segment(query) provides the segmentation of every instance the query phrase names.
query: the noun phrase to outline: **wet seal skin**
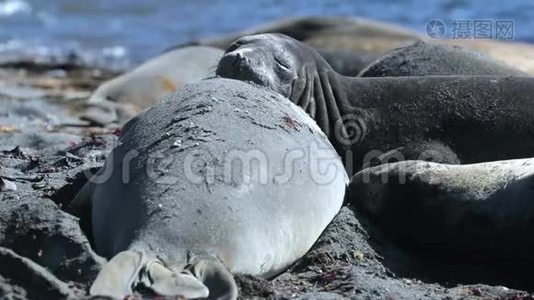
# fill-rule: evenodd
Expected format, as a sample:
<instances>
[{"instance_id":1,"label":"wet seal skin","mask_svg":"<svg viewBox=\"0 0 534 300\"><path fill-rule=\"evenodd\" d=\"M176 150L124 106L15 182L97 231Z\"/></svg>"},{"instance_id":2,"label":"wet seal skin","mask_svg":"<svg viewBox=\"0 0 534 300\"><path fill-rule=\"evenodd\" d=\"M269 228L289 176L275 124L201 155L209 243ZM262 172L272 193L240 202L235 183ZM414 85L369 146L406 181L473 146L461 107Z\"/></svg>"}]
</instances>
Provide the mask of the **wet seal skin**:
<instances>
[{"instance_id":1,"label":"wet seal skin","mask_svg":"<svg viewBox=\"0 0 534 300\"><path fill-rule=\"evenodd\" d=\"M106 165L82 190L75 201L80 205L84 202L92 207L92 226L96 252L112 260L103 267L91 289L91 294L112 296L121 298L132 293L132 287L142 283L157 294L190 298L236 299L238 293L232 274L249 274L269 278L283 271L307 252L341 208L348 177L336 152L314 121L299 108L277 93L237 80L215 78L188 85L179 92L171 95L126 124L117 146L108 157ZM108 171L109 178L101 183L96 181Z\"/></svg>"},{"instance_id":2,"label":"wet seal skin","mask_svg":"<svg viewBox=\"0 0 534 300\"><path fill-rule=\"evenodd\" d=\"M343 76L335 72L315 50L289 37L279 34L263 34L240 38L229 47L219 63L216 74L220 76L248 81L268 87L288 98L306 111L317 123L327 136L347 165L348 171L356 172L373 160L384 156L398 160L420 159L424 157L429 160L446 163L470 163L530 157L534 152L534 79L526 77L472 76L439 76L364 78Z\"/></svg>"}]
</instances>

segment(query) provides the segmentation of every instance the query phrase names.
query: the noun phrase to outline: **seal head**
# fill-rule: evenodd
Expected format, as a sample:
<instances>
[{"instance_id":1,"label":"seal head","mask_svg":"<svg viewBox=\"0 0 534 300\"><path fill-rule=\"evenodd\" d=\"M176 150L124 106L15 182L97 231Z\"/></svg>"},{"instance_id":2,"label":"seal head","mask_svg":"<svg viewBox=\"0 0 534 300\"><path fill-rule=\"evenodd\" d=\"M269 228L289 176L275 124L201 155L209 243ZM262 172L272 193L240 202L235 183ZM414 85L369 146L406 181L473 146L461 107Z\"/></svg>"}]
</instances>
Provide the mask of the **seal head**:
<instances>
[{"instance_id":1,"label":"seal head","mask_svg":"<svg viewBox=\"0 0 534 300\"><path fill-rule=\"evenodd\" d=\"M282 34L261 34L241 38L231 44L219 62L216 72L218 76L252 82L270 89L284 96L299 106L311 116L333 143L334 147L340 146L332 139L339 132L343 137L347 136L347 129L342 121L340 107L346 107L337 103L345 98L343 89L339 87L340 80L344 77L335 72L327 62L312 48L289 37ZM362 128L358 128L357 136L361 137L365 135ZM362 117L358 116L358 123L365 123Z\"/></svg>"},{"instance_id":2,"label":"seal head","mask_svg":"<svg viewBox=\"0 0 534 300\"><path fill-rule=\"evenodd\" d=\"M327 62L311 48L283 34L260 34L240 38L231 44L225 52L218 65L216 72L217 76L247 81L251 81L259 85L268 87L288 98L296 94L302 95L306 88L305 83L307 76L313 79L318 70L318 64L331 70ZM308 90L312 89L311 85Z\"/></svg>"}]
</instances>

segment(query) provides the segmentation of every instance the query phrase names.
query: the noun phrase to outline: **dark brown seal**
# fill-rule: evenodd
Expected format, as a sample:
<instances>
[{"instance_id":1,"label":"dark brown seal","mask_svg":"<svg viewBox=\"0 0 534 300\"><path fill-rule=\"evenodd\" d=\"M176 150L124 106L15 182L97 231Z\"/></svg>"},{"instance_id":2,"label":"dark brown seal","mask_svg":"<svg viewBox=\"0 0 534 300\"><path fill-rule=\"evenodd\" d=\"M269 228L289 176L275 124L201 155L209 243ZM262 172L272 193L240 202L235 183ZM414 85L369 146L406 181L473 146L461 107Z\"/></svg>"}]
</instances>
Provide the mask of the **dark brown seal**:
<instances>
[{"instance_id":1,"label":"dark brown seal","mask_svg":"<svg viewBox=\"0 0 534 300\"><path fill-rule=\"evenodd\" d=\"M315 119L347 164L349 170L357 171L364 165L392 150L386 156L400 159L419 159L430 151L437 162L456 163L444 158L457 156L461 162L468 163L529 157L534 154L534 79L525 77L479 76L441 76L368 78L348 77L337 74L315 50L289 37L279 34L262 34L239 39L230 46L219 63L216 73L221 76L249 81L268 87L282 94L301 107ZM406 146L413 150L408 152L403 150Z\"/></svg>"}]
</instances>

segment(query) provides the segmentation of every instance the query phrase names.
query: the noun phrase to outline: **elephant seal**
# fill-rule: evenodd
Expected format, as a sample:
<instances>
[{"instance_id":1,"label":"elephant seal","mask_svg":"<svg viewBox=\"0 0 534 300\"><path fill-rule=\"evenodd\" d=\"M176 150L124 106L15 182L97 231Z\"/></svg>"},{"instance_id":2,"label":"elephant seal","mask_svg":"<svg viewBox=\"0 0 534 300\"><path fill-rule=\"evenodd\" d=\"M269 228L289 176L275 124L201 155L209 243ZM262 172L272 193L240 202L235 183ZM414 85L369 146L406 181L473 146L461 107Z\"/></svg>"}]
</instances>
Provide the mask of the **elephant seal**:
<instances>
[{"instance_id":1,"label":"elephant seal","mask_svg":"<svg viewBox=\"0 0 534 300\"><path fill-rule=\"evenodd\" d=\"M242 36L266 33L279 33L287 35L317 49L321 49L325 51L353 53L359 55L384 55L400 47L404 47L423 40L436 43L461 46L480 52L530 74L534 74L534 46L527 43L481 39L432 39L397 25L360 18L348 17L309 16L303 17L290 18L267 23L248 30L220 37L199 40L190 43L196 45L207 45L225 49L234 41Z\"/></svg>"},{"instance_id":2,"label":"elephant seal","mask_svg":"<svg viewBox=\"0 0 534 300\"><path fill-rule=\"evenodd\" d=\"M229 273L241 273L267 277L278 274L307 252L341 207L348 178L339 157L317 125L301 109L274 92L236 80L215 78L188 85L178 92L167 97L127 124L117 146L107 158L106 166L82 189L75 202L79 204L89 200L92 207L92 229L97 253L111 259L99 274L91 289L91 294L123 297L131 292L131 287L140 281L158 294L197 298L236 299L236 285Z\"/></svg>"},{"instance_id":3,"label":"elephant seal","mask_svg":"<svg viewBox=\"0 0 534 300\"><path fill-rule=\"evenodd\" d=\"M173 49L149 60L132 70L100 85L87 101L90 107L82 118L100 124L105 124L120 120L127 120L141 110L152 105L163 96L179 89L186 84L211 76L216 65L223 53L220 49L204 46L193 46ZM123 115L117 116L117 110L126 105L127 109L118 112Z\"/></svg>"},{"instance_id":4,"label":"elephant seal","mask_svg":"<svg viewBox=\"0 0 534 300\"><path fill-rule=\"evenodd\" d=\"M417 33L394 25L362 18L333 16L307 16L283 19L263 24L250 29L225 36L200 40L191 43L197 45L206 45L225 49L234 41L244 36L268 33L280 33L317 48L329 51L341 51L349 53L383 54L401 46L408 45L421 39Z\"/></svg>"},{"instance_id":5,"label":"elephant seal","mask_svg":"<svg viewBox=\"0 0 534 300\"><path fill-rule=\"evenodd\" d=\"M349 76L357 76L371 64L375 62L380 56L378 55L359 53L354 53L343 51L334 51L324 50L318 49L318 52L326 61L332 68L333 70L342 75Z\"/></svg>"},{"instance_id":6,"label":"elephant seal","mask_svg":"<svg viewBox=\"0 0 534 300\"><path fill-rule=\"evenodd\" d=\"M366 77L388 77L411 76L446 75L488 75L511 76L529 76L523 72L508 66L485 55L457 46L452 46L433 44L420 41L409 46L398 49L369 65L357 76Z\"/></svg>"},{"instance_id":7,"label":"elephant seal","mask_svg":"<svg viewBox=\"0 0 534 300\"><path fill-rule=\"evenodd\" d=\"M407 161L383 165L363 170L352 177L347 194L349 201L372 216L386 231L405 244L428 250L433 254L439 254L469 260L487 258L494 261L503 258L510 260L527 260L533 264L534 239L531 233L534 222L534 158L502 161L465 165L451 165L420 161Z\"/></svg>"},{"instance_id":8,"label":"elephant seal","mask_svg":"<svg viewBox=\"0 0 534 300\"><path fill-rule=\"evenodd\" d=\"M254 82L267 87L283 95L301 107L316 121L347 164L348 171L357 171L372 160L387 154L402 160L419 159L430 151L438 156L437 162L452 163L446 157L457 157L463 163L469 163L531 157L534 151L534 79L522 77L468 76L387 77L375 78L346 77L336 73L315 50L291 38L277 33L244 37L236 41L228 48L218 64L216 74L220 76ZM422 147L423 152L405 151L405 147L416 150L423 143L430 147Z\"/></svg>"},{"instance_id":9,"label":"elephant seal","mask_svg":"<svg viewBox=\"0 0 534 300\"><path fill-rule=\"evenodd\" d=\"M478 52L484 53L490 57L496 59L525 72L531 76L534 76L534 46L530 43L515 41L509 41L490 39L492 40L476 39L466 39L462 40L456 39L447 39L435 40L435 39L431 41L442 44L457 45L471 49Z\"/></svg>"},{"instance_id":10,"label":"elephant seal","mask_svg":"<svg viewBox=\"0 0 534 300\"><path fill-rule=\"evenodd\" d=\"M283 19L260 25L247 30L230 34L225 36L205 39L194 41L189 45L203 45L226 49L234 41L244 36L266 33L277 33L284 34L314 47L320 53L336 72L348 76L356 76L367 66L385 54L396 48L421 40L415 33L393 25L361 18L348 17L308 16Z\"/></svg>"}]
</instances>

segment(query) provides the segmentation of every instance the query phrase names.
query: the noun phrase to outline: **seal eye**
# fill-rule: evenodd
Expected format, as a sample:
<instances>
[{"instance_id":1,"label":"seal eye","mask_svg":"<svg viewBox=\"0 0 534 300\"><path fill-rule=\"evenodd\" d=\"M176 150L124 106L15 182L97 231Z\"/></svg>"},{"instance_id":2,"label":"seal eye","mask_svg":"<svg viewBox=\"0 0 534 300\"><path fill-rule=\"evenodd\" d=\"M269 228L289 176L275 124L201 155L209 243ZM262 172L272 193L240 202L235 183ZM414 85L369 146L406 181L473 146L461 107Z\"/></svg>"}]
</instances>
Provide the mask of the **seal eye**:
<instances>
[{"instance_id":1,"label":"seal eye","mask_svg":"<svg viewBox=\"0 0 534 300\"><path fill-rule=\"evenodd\" d=\"M278 66L288 71L291 69L283 62L278 58L275 56L274 55L274 59Z\"/></svg>"},{"instance_id":2,"label":"seal eye","mask_svg":"<svg viewBox=\"0 0 534 300\"><path fill-rule=\"evenodd\" d=\"M113 102L117 102L118 101L114 98L116 97L112 97L111 95L106 95L105 98L105 100Z\"/></svg>"},{"instance_id":3,"label":"seal eye","mask_svg":"<svg viewBox=\"0 0 534 300\"><path fill-rule=\"evenodd\" d=\"M241 40L238 40L233 43L227 48L225 53L228 53L233 51L237 49L243 45L245 44L245 42Z\"/></svg>"}]
</instances>

